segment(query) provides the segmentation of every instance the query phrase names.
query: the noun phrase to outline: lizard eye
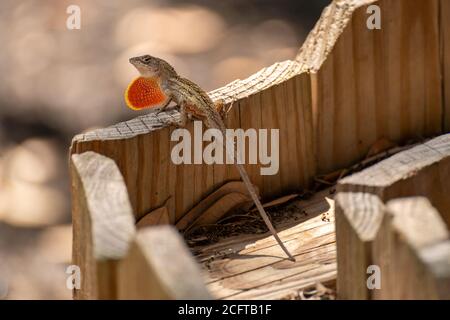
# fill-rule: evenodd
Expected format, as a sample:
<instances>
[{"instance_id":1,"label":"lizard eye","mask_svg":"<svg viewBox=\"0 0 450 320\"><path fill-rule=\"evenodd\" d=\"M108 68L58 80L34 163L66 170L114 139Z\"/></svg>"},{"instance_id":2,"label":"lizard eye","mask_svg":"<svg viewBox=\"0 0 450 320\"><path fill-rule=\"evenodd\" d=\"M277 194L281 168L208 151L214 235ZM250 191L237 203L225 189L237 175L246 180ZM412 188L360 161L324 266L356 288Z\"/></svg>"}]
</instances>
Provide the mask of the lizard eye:
<instances>
[{"instance_id":1,"label":"lizard eye","mask_svg":"<svg viewBox=\"0 0 450 320\"><path fill-rule=\"evenodd\" d=\"M144 62L150 62L150 60L151 60L149 56L145 56L143 59Z\"/></svg>"}]
</instances>

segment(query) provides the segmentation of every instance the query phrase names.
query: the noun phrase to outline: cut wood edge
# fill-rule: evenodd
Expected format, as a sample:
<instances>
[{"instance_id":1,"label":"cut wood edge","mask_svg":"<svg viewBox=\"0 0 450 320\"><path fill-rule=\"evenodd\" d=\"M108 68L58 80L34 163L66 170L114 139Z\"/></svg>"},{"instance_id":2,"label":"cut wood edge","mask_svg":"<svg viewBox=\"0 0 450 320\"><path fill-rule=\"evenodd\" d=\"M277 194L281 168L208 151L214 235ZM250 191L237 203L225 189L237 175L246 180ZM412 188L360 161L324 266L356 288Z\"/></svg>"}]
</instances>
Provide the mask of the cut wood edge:
<instances>
[{"instance_id":1,"label":"cut wood edge","mask_svg":"<svg viewBox=\"0 0 450 320\"><path fill-rule=\"evenodd\" d=\"M333 0L323 11L318 21L307 37L296 56L296 61L299 62L301 70L306 70L310 72L317 72L333 49L340 36L350 22L353 14L355 10L363 6L377 2L379 0Z\"/></svg>"},{"instance_id":2,"label":"cut wood edge","mask_svg":"<svg viewBox=\"0 0 450 320\"><path fill-rule=\"evenodd\" d=\"M354 174L339 181L338 186L338 191L346 192L369 191L390 186L397 182L411 177L415 175L421 170L450 157L450 134L444 134L429 141L402 152L396 154L360 172Z\"/></svg>"},{"instance_id":3,"label":"cut wood edge","mask_svg":"<svg viewBox=\"0 0 450 320\"><path fill-rule=\"evenodd\" d=\"M419 250L427 246L449 239L449 232L440 214L431 204L427 198L421 197L413 197L409 198L395 199L387 203L387 209L393 230L399 235L399 239L408 243L411 248L415 250Z\"/></svg>"},{"instance_id":4,"label":"cut wood edge","mask_svg":"<svg viewBox=\"0 0 450 320\"><path fill-rule=\"evenodd\" d=\"M199 267L191 255L183 240L173 226L154 226L138 230L136 238L128 254L120 263L118 267L118 299L187 299L191 300L202 299L212 299L204 284Z\"/></svg>"},{"instance_id":5,"label":"cut wood edge","mask_svg":"<svg viewBox=\"0 0 450 320\"><path fill-rule=\"evenodd\" d=\"M441 63L442 73L443 91L444 89L443 98L444 105L443 124L443 129L446 133L450 131L450 2L446 0L440 0L440 18L441 54Z\"/></svg>"},{"instance_id":6,"label":"cut wood edge","mask_svg":"<svg viewBox=\"0 0 450 320\"><path fill-rule=\"evenodd\" d=\"M425 197L413 197L392 200L387 203L385 216L380 231L374 244L374 265L378 265L381 278L381 287L373 292L373 299L440 299L450 297L450 259L450 251L448 245L450 234L440 214Z\"/></svg>"},{"instance_id":7,"label":"cut wood edge","mask_svg":"<svg viewBox=\"0 0 450 320\"><path fill-rule=\"evenodd\" d=\"M424 264L426 269L435 281L436 295L441 299L450 300L450 240L447 240L422 249L418 253L419 258Z\"/></svg>"},{"instance_id":8,"label":"cut wood edge","mask_svg":"<svg viewBox=\"0 0 450 320\"><path fill-rule=\"evenodd\" d=\"M380 199L375 195L364 193L338 193L335 198L335 204L336 212L335 217L338 271L337 282L337 293L339 299L370 299L371 294L366 284L367 278L367 267L373 264L372 257L372 249L373 243L379 231L384 214L384 205Z\"/></svg>"},{"instance_id":9,"label":"cut wood edge","mask_svg":"<svg viewBox=\"0 0 450 320\"><path fill-rule=\"evenodd\" d=\"M443 216L445 222L450 226L450 198L446 195L447 183L450 178L450 134L445 134L422 144L396 154L370 167L343 179L338 182L337 189L338 192L363 192L378 195L383 202L398 198L416 196L423 196L429 199L432 204Z\"/></svg>"},{"instance_id":10,"label":"cut wood edge","mask_svg":"<svg viewBox=\"0 0 450 320\"><path fill-rule=\"evenodd\" d=\"M73 263L80 267L82 275L81 290L74 290L74 297L81 299L101 299L106 298L111 299L115 298L115 283L110 275L114 274L115 262L125 256L131 241L135 234L134 218L124 181L114 161L108 158L93 152L87 152L79 155L72 155L70 161L72 185L72 200L73 208L72 212L73 228Z\"/></svg>"}]
</instances>

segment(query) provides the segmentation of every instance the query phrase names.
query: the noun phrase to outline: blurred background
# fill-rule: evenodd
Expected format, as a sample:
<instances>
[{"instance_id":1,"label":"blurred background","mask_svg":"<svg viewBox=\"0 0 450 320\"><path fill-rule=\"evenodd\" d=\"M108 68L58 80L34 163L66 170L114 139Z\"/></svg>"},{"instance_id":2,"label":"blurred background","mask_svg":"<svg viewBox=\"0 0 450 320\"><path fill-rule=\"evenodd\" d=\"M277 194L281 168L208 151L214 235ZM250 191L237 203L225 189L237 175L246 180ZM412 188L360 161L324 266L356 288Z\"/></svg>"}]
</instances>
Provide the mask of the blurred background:
<instances>
[{"instance_id":1,"label":"blurred background","mask_svg":"<svg viewBox=\"0 0 450 320\"><path fill-rule=\"evenodd\" d=\"M0 0L0 299L71 299L71 291L66 288L66 268L71 258L71 227L69 185L67 165L68 148L73 135L97 127L105 126L141 115L126 108L123 99L123 92L130 80L137 76L137 71L127 62L129 57L148 53L165 59L174 65L180 74L195 81L207 90L212 90L238 78L242 79L275 62L294 58L297 50L329 0L189 0L185 1L177 0ZM65 23L69 15L66 11L69 5L78 5L81 10L81 30L68 30Z\"/></svg>"}]
</instances>

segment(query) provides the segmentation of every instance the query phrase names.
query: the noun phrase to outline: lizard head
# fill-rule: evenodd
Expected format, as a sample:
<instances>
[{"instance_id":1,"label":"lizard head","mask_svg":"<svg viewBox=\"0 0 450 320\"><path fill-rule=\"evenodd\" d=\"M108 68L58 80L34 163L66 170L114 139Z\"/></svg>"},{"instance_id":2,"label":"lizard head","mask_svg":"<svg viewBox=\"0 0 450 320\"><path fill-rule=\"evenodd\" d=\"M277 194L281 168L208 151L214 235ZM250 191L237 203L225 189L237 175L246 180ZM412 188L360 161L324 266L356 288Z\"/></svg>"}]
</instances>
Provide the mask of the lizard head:
<instances>
[{"instance_id":1,"label":"lizard head","mask_svg":"<svg viewBox=\"0 0 450 320\"><path fill-rule=\"evenodd\" d=\"M140 76L131 82L125 92L125 100L129 108L136 110L140 110L159 106L167 101L168 97L161 87L161 83L170 78L177 75L176 74L175 70L165 61L159 58L153 57L149 55L134 57L129 60L136 68L140 72Z\"/></svg>"},{"instance_id":2,"label":"lizard head","mask_svg":"<svg viewBox=\"0 0 450 320\"><path fill-rule=\"evenodd\" d=\"M150 78L153 77L157 77L163 79L167 79L177 75L175 70L169 63L162 59L148 55L141 56L130 58L130 63L134 65L139 72L140 72L141 76Z\"/></svg>"}]
</instances>

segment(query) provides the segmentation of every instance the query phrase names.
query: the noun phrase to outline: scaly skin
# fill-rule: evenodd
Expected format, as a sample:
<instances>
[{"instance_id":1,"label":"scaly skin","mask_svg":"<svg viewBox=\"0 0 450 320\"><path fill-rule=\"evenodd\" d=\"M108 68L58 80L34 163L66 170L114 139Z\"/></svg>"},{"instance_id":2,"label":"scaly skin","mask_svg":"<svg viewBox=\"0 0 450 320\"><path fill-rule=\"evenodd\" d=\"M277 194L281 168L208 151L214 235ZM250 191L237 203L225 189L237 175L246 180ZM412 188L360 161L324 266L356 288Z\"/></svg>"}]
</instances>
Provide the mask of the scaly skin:
<instances>
[{"instance_id":1,"label":"scaly skin","mask_svg":"<svg viewBox=\"0 0 450 320\"><path fill-rule=\"evenodd\" d=\"M181 117L179 122L170 122L169 124L184 127L189 116L202 120L208 128L212 128L219 129L226 138L225 132L226 127L219 112L216 110L216 106L207 93L196 84L187 79L180 77L172 66L164 60L148 55L131 58L130 61L140 72L142 77L155 78L159 80L161 89L168 98L161 110L165 109L169 105L172 100L178 105ZM292 262L296 260L289 252L280 239L276 231L270 221L262 205L243 165L238 162L236 158L236 152L233 152L235 163L242 178L260 214L270 231L277 241L280 246ZM231 147L226 150L234 150L234 143Z\"/></svg>"}]
</instances>

